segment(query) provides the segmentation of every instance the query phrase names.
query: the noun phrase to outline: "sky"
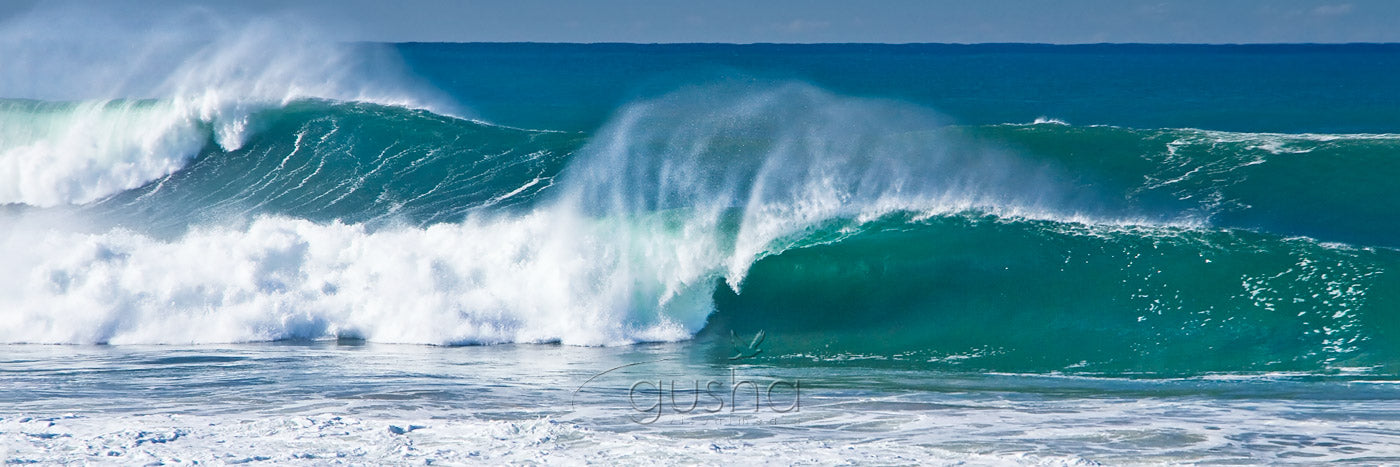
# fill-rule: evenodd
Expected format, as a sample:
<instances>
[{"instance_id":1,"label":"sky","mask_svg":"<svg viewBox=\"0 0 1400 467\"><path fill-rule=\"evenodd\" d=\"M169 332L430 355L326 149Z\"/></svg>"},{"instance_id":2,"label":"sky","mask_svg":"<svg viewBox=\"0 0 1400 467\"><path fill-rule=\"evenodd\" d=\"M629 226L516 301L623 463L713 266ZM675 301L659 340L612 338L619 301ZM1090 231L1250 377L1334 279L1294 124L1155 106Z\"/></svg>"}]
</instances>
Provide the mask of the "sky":
<instances>
[{"instance_id":1,"label":"sky","mask_svg":"<svg viewBox=\"0 0 1400 467\"><path fill-rule=\"evenodd\" d=\"M874 1L796 0L637 1L629 0L565 1L515 0L232 0L219 1L135 0L0 0L0 22L21 20L34 11L59 9L95 13L111 21L140 25L163 12L192 9L234 24L262 16L289 16L337 40L400 42L627 42L650 43L699 42L749 43L758 42L796 43L845 42L907 43L912 42L969 43L1002 42L1070 43L1130 42L1159 43L1400 42L1400 0L1204 0L1182 1L1138 0L977 0Z\"/></svg>"}]
</instances>

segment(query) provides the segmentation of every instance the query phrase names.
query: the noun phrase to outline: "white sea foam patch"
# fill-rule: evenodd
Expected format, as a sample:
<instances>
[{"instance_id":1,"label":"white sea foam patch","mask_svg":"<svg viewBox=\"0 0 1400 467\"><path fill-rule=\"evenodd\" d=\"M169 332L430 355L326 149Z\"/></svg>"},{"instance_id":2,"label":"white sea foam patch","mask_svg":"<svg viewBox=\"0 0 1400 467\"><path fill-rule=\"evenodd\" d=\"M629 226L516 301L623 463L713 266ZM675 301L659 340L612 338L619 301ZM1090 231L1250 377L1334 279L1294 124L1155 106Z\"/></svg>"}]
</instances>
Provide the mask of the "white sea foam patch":
<instances>
[{"instance_id":1,"label":"white sea foam patch","mask_svg":"<svg viewBox=\"0 0 1400 467\"><path fill-rule=\"evenodd\" d=\"M263 217L242 228L205 228L168 241L120 230L99 234L11 233L2 248L13 259L3 272L15 275L0 285L0 341L14 343L206 343L350 337L382 342L441 344L536 342L596 345L685 339L701 328L710 311L716 248L707 248L683 232L656 232L641 224L626 225L567 220L541 213L518 218L367 232L362 226Z\"/></svg>"},{"instance_id":2,"label":"white sea foam patch","mask_svg":"<svg viewBox=\"0 0 1400 467\"><path fill-rule=\"evenodd\" d=\"M97 463L102 464L217 464L274 463L278 465L375 464L522 464L581 465L593 463L624 465L651 462L666 464L744 465L756 458L789 460L794 463L843 465L860 464L888 465L930 461L952 465L1096 465L1077 456L1046 453L988 453L966 452L889 439L861 440L760 437L753 439L679 437L658 433L618 433L541 417L527 421L479 420L468 417L340 416L328 413L305 416L274 415L252 418L157 415L92 418L74 415L62 417L0 417L0 455L9 464ZM728 434L728 430L706 430Z\"/></svg>"},{"instance_id":3,"label":"white sea foam patch","mask_svg":"<svg viewBox=\"0 0 1400 467\"><path fill-rule=\"evenodd\" d=\"M0 101L0 204L18 203L41 206L89 202L119 191L134 188L178 170L207 143L207 133L194 115L169 102L132 101L43 104L25 101Z\"/></svg>"}]
</instances>

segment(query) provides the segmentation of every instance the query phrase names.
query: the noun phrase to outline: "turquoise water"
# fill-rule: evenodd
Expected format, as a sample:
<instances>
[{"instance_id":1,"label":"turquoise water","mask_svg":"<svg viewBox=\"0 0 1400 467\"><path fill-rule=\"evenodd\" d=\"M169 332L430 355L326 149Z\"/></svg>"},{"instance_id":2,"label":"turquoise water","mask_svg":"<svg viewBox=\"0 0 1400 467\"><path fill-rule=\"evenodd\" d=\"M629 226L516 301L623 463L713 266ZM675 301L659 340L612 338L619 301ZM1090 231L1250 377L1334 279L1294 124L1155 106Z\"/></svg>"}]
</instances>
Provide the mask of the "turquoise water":
<instances>
[{"instance_id":1,"label":"turquoise water","mask_svg":"<svg viewBox=\"0 0 1400 467\"><path fill-rule=\"evenodd\" d=\"M334 456L373 462L400 460L634 460L668 453L704 463L758 454L811 455L810 462L904 462L913 457L976 463L1394 461L1394 377L1400 374L1400 191L1400 96L1397 46L685 45L357 44L346 50L396 58L405 76L299 77L280 67L176 85L177 92L71 98L4 93L0 114L0 318L6 407L0 414L6 460L122 460L299 461ZM638 424L637 382L696 384L740 376L801 384L801 411L687 413ZM277 445L251 455L216 443L275 435ZM356 451L354 438L391 448Z\"/></svg>"}]
</instances>

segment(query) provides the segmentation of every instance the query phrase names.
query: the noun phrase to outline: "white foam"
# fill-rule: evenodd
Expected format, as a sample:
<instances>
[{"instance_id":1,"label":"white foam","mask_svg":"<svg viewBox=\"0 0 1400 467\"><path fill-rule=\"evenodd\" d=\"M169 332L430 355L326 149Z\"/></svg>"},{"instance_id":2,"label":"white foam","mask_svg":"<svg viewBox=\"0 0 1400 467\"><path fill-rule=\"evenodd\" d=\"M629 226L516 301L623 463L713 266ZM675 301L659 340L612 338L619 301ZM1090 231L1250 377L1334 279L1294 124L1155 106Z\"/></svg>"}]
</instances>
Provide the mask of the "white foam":
<instances>
[{"instance_id":1,"label":"white foam","mask_svg":"<svg viewBox=\"0 0 1400 467\"><path fill-rule=\"evenodd\" d=\"M0 414L0 454L7 463L241 463L267 460L278 464L399 463L668 463L717 465L746 464L757 458L821 465L935 463L963 465L1071 465L1214 463L1286 463L1302 458L1312 462L1355 463L1398 456L1392 404L1385 401L1273 401L1167 397L1143 398L1061 398L1048 401L1024 394L1015 398L989 398L983 393L872 395L861 397L812 395L812 404L784 417L750 416L726 412L681 424L617 427L570 415L484 420L453 410L450 417L421 410L208 415Z\"/></svg>"},{"instance_id":2,"label":"white foam","mask_svg":"<svg viewBox=\"0 0 1400 467\"><path fill-rule=\"evenodd\" d=\"M41 105L29 103L0 102L0 204L20 203L41 206L89 202L120 191L134 188L178 170L206 144L207 137L198 120L169 102L90 102L75 104Z\"/></svg>"},{"instance_id":3,"label":"white foam","mask_svg":"<svg viewBox=\"0 0 1400 467\"><path fill-rule=\"evenodd\" d=\"M719 465L747 464L756 459L781 459L799 463L828 464L891 464L941 462L963 465L1095 465L1090 461L1071 455L1012 454L963 452L888 439L862 441L783 438L775 439L690 439L655 433L616 433L551 419L511 421L430 418L317 415L243 418L230 417L165 416L22 418L0 418L0 452L9 463L200 463L233 464L268 461L281 465L323 465L329 463L399 464L404 463L451 464L478 463L503 464L631 464L649 462Z\"/></svg>"},{"instance_id":4,"label":"white foam","mask_svg":"<svg viewBox=\"0 0 1400 467\"><path fill-rule=\"evenodd\" d=\"M711 284L703 281L714 250L690 247L688 238L654 231L645 236L628 231L647 227L563 219L540 213L518 218L367 232L362 226L338 224L320 225L292 218L262 218L245 227L204 228L167 242L122 230L97 234L21 234L9 236L4 251L41 250L31 263L10 263L24 273L1 289L0 341L47 343L196 343L258 341L291 338L359 337L382 342L441 344L556 341L570 344L595 345L684 339L699 329L710 311ZM614 241L633 234L633 244Z\"/></svg>"}]
</instances>

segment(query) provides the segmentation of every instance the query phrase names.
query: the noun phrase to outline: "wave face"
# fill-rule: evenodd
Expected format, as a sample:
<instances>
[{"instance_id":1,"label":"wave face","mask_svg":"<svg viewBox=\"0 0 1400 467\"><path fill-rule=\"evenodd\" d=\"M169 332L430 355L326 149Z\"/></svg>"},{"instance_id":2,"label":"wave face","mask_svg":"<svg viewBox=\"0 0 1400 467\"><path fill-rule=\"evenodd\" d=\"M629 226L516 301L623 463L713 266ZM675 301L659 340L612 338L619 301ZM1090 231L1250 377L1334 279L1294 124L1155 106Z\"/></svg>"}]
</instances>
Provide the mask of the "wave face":
<instances>
[{"instance_id":1,"label":"wave face","mask_svg":"<svg viewBox=\"0 0 1400 467\"><path fill-rule=\"evenodd\" d=\"M251 115L251 121L259 130L234 150L208 144L181 170L78 208L85 212L174 229L189 225L274 214L322 222L337 220L349 223L405 222L416 225L462 220L467 213L489 207L504 207L529 201L553 183L562 167L583 142L578 134L516 130L415 110L364 102L300 101Z\"/></svg>"},{"instance_id":2,"label":"wave face","mask_svg":"<svg viewBox=\"0 0 1400 467\"><path fill-rule=\"evenodd\" d=\"M846 362L973 371L1124 373L1167 375L1241 371L1319 371L1362 368L1393 374L1399 329L1390 310L1400 308L1400 254L1391 249L1361 248L1240 230L1094 226L967 215L914 220L899 215L865 225L861 232L840 241L791 250L755 263L740 294L721 289L713 325L749 335L764 329L768 335L764 358L797 363Z\"/></svg>"},{"instance_id":3,"label":"wave face","mask_svg":"<svg viewBox=\"0 0 1400 467\"><path fill-rule=\"evenodd\" d=\"M967 129L985 142L1011 145L1023 153L1039 155L1075 173L1084 183L1102 186L1148 211L1176 213L1213 226L1241 228L1369 246L1400 247L1400 220L1391 214L1400 209L1400 188L1382 181L1400 172L1400 134L1304 134L1242 133L1187 129L1131 129L1106 126L1072 126L1052 124L994 125Z\"/></svg>"},{"instance_id":4,"label":"wave face","mask_svg":"<svg viewBox=\"0 0 1400 467\"><path fill-rule=\"evenodd\" d=\"M476 121L351 79L308 92L299 74L265 73L248 82L182 77L153 95L0 100L0 275L0 343L196 343L338 338L447 345L529 342L606 345L768 333L763 359L778 362L850 361L985 371L1073 371L1111 374L1231 371L1397 371L1400 325L1389 313L1400 306L1396 176L1400 135L1240 133L1073 125L1047 117L1028 124L957 125L924 108L902 102L837 95L805 84L696 86L627 104L592 134L516 129Z\"/></svg>"}]
</instances>

